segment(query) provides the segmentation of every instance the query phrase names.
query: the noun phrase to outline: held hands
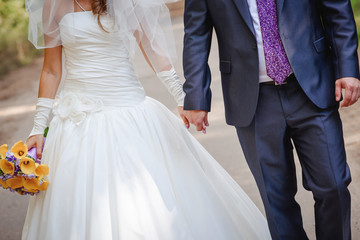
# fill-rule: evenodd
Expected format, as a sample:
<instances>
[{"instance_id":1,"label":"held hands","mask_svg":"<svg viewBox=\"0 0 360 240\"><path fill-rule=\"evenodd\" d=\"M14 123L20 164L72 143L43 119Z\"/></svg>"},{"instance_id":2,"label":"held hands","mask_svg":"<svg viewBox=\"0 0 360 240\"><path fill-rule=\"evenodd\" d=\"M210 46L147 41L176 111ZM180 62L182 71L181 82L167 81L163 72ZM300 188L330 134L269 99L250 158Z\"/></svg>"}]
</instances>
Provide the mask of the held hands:
<instances>
[{"instance_id":1,"label":"held hands","mask_svg":"<svg viewBox=\"0 0 360 240\"><path fill-rule=\"evenodd\" d=\"M205 135L206 133L206 127L210 126L209 125L208 120L208 113L207 111L199 110L183 110L183 107L179 107L179 111L180 115L183 120L186 127L188 128L190 127L190 123L196 126L197 131L202 131Z\"/></svg>"},{"instance_id":2,"label":"held hands","mask_svg":"<svg viewBox=\"0 0 360 240\"><path fill-rule=\"evenodd\" d=\"M360 95L360 82L357 78L349 77L344 77L346 78L341 78L335 81L335 91L336 101L340 101L341 97L342 89L346 90L345 91L343 101L341 104L341 107L346 107L350 106L356 102L359 99Z\"/></svg>"},{"instance_id":3,"label":"held hands","mask_svg":"<svg viewBox=\"0 0 360 240\"><path fill-rule=\"evenodd\" d=\"M41 159L42 155L42 147L44 142L44 138L43 134L39 134L31 136L27 139L26 144L29 150L30 149L36 146L37 154L37 158L40 159Z\"/></svg>"},{"instance_id":4,"label":"held hands","mask_svg":"<svg viewBox=\"0 0 360 240\"><path fill-rule=\"evenodd\" d=\"M187 127L185 128L189 128L190 126L188 119L185 117L184 113L183 106L178 106L178 111L180 116L183 121L185 126Z\"/></svg>"}]
</instances>

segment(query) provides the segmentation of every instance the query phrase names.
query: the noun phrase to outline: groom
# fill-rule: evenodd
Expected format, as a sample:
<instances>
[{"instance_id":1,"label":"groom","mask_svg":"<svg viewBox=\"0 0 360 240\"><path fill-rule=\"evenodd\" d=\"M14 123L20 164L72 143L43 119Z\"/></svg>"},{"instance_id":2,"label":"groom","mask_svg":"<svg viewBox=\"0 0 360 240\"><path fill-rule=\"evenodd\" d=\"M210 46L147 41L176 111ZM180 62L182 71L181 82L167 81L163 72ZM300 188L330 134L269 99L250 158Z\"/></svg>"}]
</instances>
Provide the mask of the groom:
<instances>
[{"instance_id":1,"label":"groom","mask_svg":"<svg viewBox=\"0 0 360 240\"><path fill-rule=\"evenodd\" d=\"M186 94L184 107L187 119L200 131L204 131L207 125L207 114L210 110L211 96L210 84L211 76L208 64L208 59L213 29L215 29L219 45L220 67L227 123L235 127L247 161L254 176L263 201L270 230L273 239L308 239L303 227L300 207L294 198L297 191L295 168L293 156L293 143L298 154L302 168L304 188L312 191L315 201L316 234L318 239L330 240L351 239L350 220L350 195L347 187L351 180L349 169L346 160L341 121L338 110L342 90L344 90L342 106L349 106L356 102L360 95L356 29L350 0L185 0L185 14L184 18L185 30L183 59L185 79L184 90Z\"/></svg>"}]
</instances>

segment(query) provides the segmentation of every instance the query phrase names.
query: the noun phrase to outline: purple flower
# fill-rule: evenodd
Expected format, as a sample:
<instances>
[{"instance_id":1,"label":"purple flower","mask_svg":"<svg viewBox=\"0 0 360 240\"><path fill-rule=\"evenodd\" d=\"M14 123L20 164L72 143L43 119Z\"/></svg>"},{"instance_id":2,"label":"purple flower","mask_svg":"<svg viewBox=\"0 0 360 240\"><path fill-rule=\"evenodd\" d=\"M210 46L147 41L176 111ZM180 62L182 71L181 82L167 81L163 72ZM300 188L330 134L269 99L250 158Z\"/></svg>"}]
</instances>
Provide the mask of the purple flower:
<instances>
[{"instance_id":1,"label":"purple flower","mask_svg":"<svg viewBox=\"0 0 360 240\"><path fill-rule=\"evenodd\" d=\"M5 181L13 177L14 176L10 175L7 174L3 176L3 180Z\"/></svg>"},{"instance_id":2,"label":"purple flower","mask_svg":"<svg viewBox=\"0 0 360 240\"><path fill-rule=\"evenodd\" d=\"M10 162L15 163L18 159L17 160L13 153L9 154L7 152L6 159L6 160Z\"/></svg>"},{"instance_id":3,"label":"purple flower","mask_svg":"<svg viewBox=\"0 0 360 240\"><path fill-rule=\"evenodd\" d=\"M24 174L24 176L28 176L26 177L30 179L36 178L35 174L31 174L27 175Z\"/></svg>"},{"instance_id":4,"label":"purple flower","mask_svg":"<svg viewBox=\"0 0 360 240\"><path fill-rule=\"evenodd\" d=\"M9 158L14 157L14 153L10 152L10 151L9 149L6 153L6 158Z\"/></svg>"},{"instance_id":5,"label":"purple flower","mask_svg":"<svg viewBox=\"0 0 360 240\"><path fill-rule=\"evenodd\" d=\"M18 164L16 162L15 167L15 172L17 175L20 170L20 168ZM15 175L15 174L14 173L14 175Z\"/></svg>"}]
</instances>

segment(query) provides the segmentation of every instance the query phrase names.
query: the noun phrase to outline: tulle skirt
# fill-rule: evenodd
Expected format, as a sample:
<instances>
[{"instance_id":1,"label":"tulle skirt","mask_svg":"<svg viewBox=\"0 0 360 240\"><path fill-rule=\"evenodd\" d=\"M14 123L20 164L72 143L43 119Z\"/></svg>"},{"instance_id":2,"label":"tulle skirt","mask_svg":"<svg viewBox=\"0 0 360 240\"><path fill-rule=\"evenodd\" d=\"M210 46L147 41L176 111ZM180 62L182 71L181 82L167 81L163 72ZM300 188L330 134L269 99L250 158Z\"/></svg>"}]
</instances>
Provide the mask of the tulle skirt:
<instances>
[{"instance_id":1,"label":"tulle skirt","mask_svg":"<svg viewBox=\"0 0 360 240\"><path fill-rule=\"evenodd\" d=\"M266 220L254 204L233 179L189 133L181 121L162 104L148 97L136 105L127 107L107 108L96 102L90 103L84 101L79 105L73 106L70 93L70 101L63 100L62 104L54 111L55 115L51 123L43 154L43 162L50 166L49 180L51 184L47 190L31 198L23 231L23 239L45 240L118 239L130 240L147 239L178 240L182 239L209 240L270 239Z\"/></svg>"}]
</instances>

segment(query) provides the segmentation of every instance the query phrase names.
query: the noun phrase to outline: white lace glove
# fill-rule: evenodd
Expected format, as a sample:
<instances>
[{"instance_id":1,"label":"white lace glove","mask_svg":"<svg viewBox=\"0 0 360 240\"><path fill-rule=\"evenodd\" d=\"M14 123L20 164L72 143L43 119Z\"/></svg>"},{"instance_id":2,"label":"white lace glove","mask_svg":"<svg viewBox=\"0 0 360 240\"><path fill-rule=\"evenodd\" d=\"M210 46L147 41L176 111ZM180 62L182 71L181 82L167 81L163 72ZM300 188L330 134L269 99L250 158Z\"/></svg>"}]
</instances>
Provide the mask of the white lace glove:
<instances>
[{"instance_id":1,"label":"white lace glove","mask_svg":"<svg viewBox=\"0 0 360 240\"><path fill-rule=\"evenodd\" d=\"M168 71L164 71L157 73L157 76L166 87L168 90L173 96L179 107L184 105L185 92L183 91L183 87L179 77L178 76L175 71L173 67L172 69Z\"/></svg>"},{"instance_id":2,"label":"white lace glove","mask_svg":"<svg viewBox=\"0 0 360 240\"><path fill-rule=\"evenodd\" d=\"M47 126L50 113L53 107L54 101L54 99L46 98L38 98L38 101L36 105L36 113L34 119L34 125L29 137L40 134L44 134L44 131Z\"/></svg>"}]
</instances>

